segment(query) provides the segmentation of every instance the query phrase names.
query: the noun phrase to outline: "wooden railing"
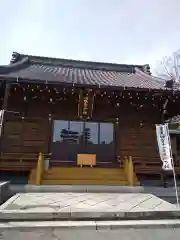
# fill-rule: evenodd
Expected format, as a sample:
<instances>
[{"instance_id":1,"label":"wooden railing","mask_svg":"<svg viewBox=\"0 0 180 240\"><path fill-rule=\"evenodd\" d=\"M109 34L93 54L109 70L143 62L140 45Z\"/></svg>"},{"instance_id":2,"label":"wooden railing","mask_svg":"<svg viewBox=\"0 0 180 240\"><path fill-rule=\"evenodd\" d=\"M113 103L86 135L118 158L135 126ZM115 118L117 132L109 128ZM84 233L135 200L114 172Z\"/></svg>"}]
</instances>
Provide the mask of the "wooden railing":
<instances>
[{"instance_id":1,"label":"wooden railing","mask_svg":"<svg viewBox=\"0 0 180 240\"><path fill-rule=\"evenodd\" d=\"M37 158L38 154L34 153L1 153L0 158L0 170L3 171L28 171L34 168L36 168L37 162Z\"/></svg>"},{"instance_id":2,"label":"wooden railing","mask_svg":"<svg viewBox=\"0 0 180 240\"><path fill-rule=\"evenodd\" d=\"M129 157L125 157L124 162L124 170L128 180L130 186L133 186L134 184L134 170L132 158L130 155Z\"/></svg>"},{"instance_id":3,"label":"wooden railing","mask_svg":"<svg viewBox=\"0 0 180 240\"><path fill-rule=\"evenodd\" d=\"M36 184L41 184L42 179L44 172L46 168L45 163L46 163L45 159L49 160L51 154L35 153L1 153L0 158L0 171L4 171L21 172L28 172L32 170L32 169L36 169L35 180Z\"/></svg>"},{"instance_id":4,"label":"wooden railing","mask_svg":"<svg viewBox=\"0 0 180 240\"><path fill-rule=\"evenodd\" d=\"M136 173L136 174L153 175L161 175L162 173L162 164L161 160L157 157L147 157L149 158L143 157L135 157L134 155L133 160L134 165L134 169Z\"/></svg>"},{"instance_id":5,"label":"wooden railing","mask_svg":"<svg viewBox=\"0 0 180 240\"><path fill-rule=\"evenodd\" d=\"M133 156L133 163L134 171L136 174L145 175L157 175L161 176L163 171L162 168L162 163L159 157L147 157L137 156ZM180 174L180 167L178 163L176 161L175 164L175 172L178 174Z\"/></svg>"}]
</instances>

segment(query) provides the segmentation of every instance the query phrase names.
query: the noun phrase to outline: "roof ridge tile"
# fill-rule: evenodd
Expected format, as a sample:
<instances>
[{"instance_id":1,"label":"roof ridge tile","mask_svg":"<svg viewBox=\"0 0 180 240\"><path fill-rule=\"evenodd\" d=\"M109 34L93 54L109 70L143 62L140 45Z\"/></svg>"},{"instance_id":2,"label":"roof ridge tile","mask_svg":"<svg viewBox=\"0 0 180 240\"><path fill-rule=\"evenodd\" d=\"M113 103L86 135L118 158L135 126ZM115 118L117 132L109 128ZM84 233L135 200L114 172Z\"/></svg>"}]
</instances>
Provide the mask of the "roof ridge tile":
<instances>
[{"instance_id":1,"label":"roof ridge tile","mask_svg":"<svg viewBox=\"0 0 180 240\"><path fill-rule=\"evenodd\" d=\"M41 63L45 65L57 65L71 67L75 68L75 67L91 69L96 69L108 71L113 71L126 72L133 73L135 68L136 67L137 67L143 70L143 72L146 67L149 69L149 65L147 64L143 65L123 64L112 63L104 62L95 62L91 61L75 60L71 59L55 58L39 56L35 56L31 55L20 54L16 52L13 52L11 60L11 62L16 62L21 60L24 58L28 58L30 62L36 64Z\"/></svg>"}]
</instances>

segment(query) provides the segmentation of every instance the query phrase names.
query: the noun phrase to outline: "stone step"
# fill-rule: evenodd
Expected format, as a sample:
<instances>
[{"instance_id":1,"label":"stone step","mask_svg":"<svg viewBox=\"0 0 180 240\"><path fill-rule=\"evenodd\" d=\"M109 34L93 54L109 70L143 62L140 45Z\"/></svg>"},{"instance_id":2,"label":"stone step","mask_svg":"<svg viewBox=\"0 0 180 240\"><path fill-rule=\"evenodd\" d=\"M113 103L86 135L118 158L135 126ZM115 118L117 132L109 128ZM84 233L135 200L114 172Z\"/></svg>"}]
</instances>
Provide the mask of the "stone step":
<instances>
[{"instance_id":1,"label":"stone step","mask_svg":"<svg viewBox=\"0 0 180 240\"><path fill-rule=\"evenodd\" d=\"M93 184L98 185L102 184L113 185L122 185L126 186L129 185L128 180L127 182L124 178L124 180L118 180L104 179L100 180L102 179L43 179L42 182L42 184L48 184L46 185L53 184L51 185L62 184L84 184L84 185L86 184L95 185Z\"/></svg>"},{"instance_id":2,"label":"stone step","mask_svg":"<svg viewBox=\"0 0 180 240\"><path fill-rule=\"evenodd\" d=\"M55 240L59 239L64 240L85 240L83 239L89 240L93 238L93 240L125 239L128 240L136 239L140 240L149 239L159 240L164 239L170 239L178 240L180 233L180 220L138 220L116 221L95 221L91 220L92 221L33 221L6 222L0 224L1 230L1 239L8 240L21 239L46 240Z\"/></svg>"}]
</instances>

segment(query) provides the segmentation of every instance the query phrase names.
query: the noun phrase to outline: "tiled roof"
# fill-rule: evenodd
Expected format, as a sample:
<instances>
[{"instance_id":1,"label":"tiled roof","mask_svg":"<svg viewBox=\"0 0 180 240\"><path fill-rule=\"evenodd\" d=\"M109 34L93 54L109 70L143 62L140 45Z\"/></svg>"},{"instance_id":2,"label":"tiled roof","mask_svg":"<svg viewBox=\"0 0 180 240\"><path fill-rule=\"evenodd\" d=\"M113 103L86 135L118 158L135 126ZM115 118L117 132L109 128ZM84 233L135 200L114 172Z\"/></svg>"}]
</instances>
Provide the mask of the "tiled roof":
<instances>
[{"instance_id":1,"label":"tiled roof","mask_svg":"<svg viewBox=\"0 0 180 240\"><path fill-rule=\"evenodd\" d=\"M102 87L121 87L134 88L157 89L165 89L165 85L163 81L150 75L149 69L149 65L124 65L120 64L100 63L60 59L23 55L16 53L14 53L10 64L6 66L0 66L0 78L13 79L19 79L19 81L42 81L52 83L60 83L67 84L95 86Z\"/></svg>"}]
</instances>

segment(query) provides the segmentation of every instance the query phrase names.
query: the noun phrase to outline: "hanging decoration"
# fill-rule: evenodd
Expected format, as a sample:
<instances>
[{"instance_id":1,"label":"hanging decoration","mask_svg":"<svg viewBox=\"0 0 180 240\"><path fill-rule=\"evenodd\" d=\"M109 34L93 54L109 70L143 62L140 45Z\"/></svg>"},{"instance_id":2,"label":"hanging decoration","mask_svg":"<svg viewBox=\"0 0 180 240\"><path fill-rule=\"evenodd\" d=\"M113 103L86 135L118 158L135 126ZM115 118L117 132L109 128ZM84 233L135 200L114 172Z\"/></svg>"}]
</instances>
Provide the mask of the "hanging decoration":
<instances>
[{"instance_id":1,"label":"hanging decoration","mask_svg":"<svg viewBox=\"0 0 180 240\"><path fill-rule=\"evenodd\" d=\"M18 96L21 100L30 104L33 102L38 104L39 101L46 105L48 102L48 106L50 107L56 104L57 108L60 103L64 101L69 101L70 106L73 101L77 104L78 110L78 117L82 119L88 119L92 118L94 106L95 104L105 106L109 108L114 109L114 117L121 112L123 115L123 108L129 109L135 113L140 112L148 114L148 110L152 109L163 112L163 105L167 98L170 103L180 105L180 92L164 92L166 91L158 92L154 92L151 90L147 91L135 89L130 90L127 88L116 90L98 88L96 89L81 89L73 85L68 87L64 87L47 84L22 84L18 87L19 86L12 87L11 95ZM142 128L144 125L142 118L139 123Z\"/></svg>"},{"instance_id":2,"label":"hanging decoration","mask_svg":"<svg viewBox=\"0 0 180 240\"><path fill-rule=\"evenodd\" d=\"M95 95L91 89L87 89L89 90L80 90L79 96L78 111L78 117L82 119L84 119L82 118L88 119L92 118L93 109L94 105L94 99Z\"/></svg>"}]
</instances>

